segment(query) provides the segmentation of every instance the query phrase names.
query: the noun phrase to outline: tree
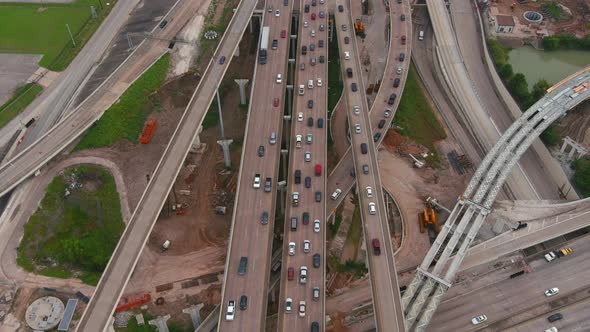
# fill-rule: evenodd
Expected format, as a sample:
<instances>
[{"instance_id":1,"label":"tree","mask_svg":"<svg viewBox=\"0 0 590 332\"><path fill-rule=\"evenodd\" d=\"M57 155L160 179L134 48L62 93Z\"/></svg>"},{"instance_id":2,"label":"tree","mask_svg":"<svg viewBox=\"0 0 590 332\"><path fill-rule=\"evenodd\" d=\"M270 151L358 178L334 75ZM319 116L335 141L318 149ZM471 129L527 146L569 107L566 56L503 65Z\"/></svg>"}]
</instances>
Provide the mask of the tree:
<instances>
[{"instance_id":1,"label":"tree","mask_svg":"<svg viewBox=\"0 0 590 332\"><path fill-rule=\"evenodd\" d=\"M499 68L499 73L501 77L505 80L511 79L509 78L512 77L513 73L513 69L511 65L507 63L502 65Z\"/></svg>"},{"instance_id":2,"label":"tree","mask_svg":"<svg viewBox=\"0 0 590 332\"><path fill-rule=\"evenodd\" d=\"M553 124L551 124L547 129L542 132L540 136L541 140L548 146L554 146L558 145L561 141L562 140L560 131L557 125Z\"/></svg>"},{"instance_id":3,"label":"tree","mask_svg":"<svg viewBox=\"0 0 590 332\"><path fill-rule=\"evenodd\" d=\"M528 108L531 100L531 96L528 90L528 84L525 77L522 73L516 73L508 82L508 87L511 92L516 98L519 102L522 108Z\"/></svg>"},{"instance_id":4,"label":"tree","mask_svg":"<svg viewBox=\"0 0 590 332\"><path fill-rule=\"evenodd\" d=\"M549 51L553 50L557 50L559 48L560 44L559 38L556 36L549 36L544 38L543 39L543 46L545 50Z\"/></svg>"},{"instance_id":5,"label":"tree","mask_svg":"<svg viewBox=\"0 0 590 332\"><path fill-rule=\"evenodd\" d=\"M549 84L546 80L542 79L538 80L533 86L532 93L531 93L535 103L537 101L540 99L547 93L547 88L548 90L550 86Z\"/></svg>"},{"instance_id":6,"label":"tree","mask_svg":"<svg viewBox=\"0 0 590 332\"><path fill-rule=\"evenodd\" d=\"M573 179L575 184L584 196L590 196L590 159L587 157L576 160L574 163L574 167L575 171Z\"/></svg>"}]
</instances>

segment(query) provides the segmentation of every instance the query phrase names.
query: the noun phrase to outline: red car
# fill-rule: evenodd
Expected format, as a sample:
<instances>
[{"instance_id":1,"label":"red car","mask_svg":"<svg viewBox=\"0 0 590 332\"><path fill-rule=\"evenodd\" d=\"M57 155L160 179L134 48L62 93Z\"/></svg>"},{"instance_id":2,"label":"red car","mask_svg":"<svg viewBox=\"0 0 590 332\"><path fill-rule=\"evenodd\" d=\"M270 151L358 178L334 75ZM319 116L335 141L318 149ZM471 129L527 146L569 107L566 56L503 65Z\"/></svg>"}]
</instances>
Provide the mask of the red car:
<instances>
[{"instance_id":1,"label":"red car","mask_svg":"<svg viewBox=\"0 0 590 332\"><path fill-rule=\"evenodd\" d=\"M281 38L286 38L287 33L285 29L281 30Z\"/></svg>"},{"instance_id":2,"label":"red car","mask_svg":"<svg viewBox=\"0 0 590 332\"><path fill-rule=\"evenodd\" d=\"M405 45L406 43L406 36L404 35L401 36L401 41L402 45Z\"/></svg>"},{"instance_id":3,"label":"red car","mask_svg":"<svg viewBox=\"0 0 590 332\"><path fill-rule=\"evenodd\" d=\"M273 106L278 107L279 105L279 98L274 98L273 101Z\"/></svg>"},{"instance_id":4,"label":"red car","mask_svg":"<svg viewBox=\"0 0 590 332\"><path fill-rule=\"evenodd\" d=\"M316 19L316 15L317 14L313 13L311 15L311 20L315 20Z\"/></svg>"},{"instance_id":5,"label":"red car","mask_svg":"<svg viewBox=\"0 0 590 332\"><path fill-rule=\"evenodd\" d=\"M316 164L315 167L315 175L317 176L321 176L322 168L320 164Z\"/></svg>"},{"instance_id":6,"label":"red car","mask_svg":"<svg viewBox=\"0 0 590 332\"><path fill-rule=\"evenodd\" d=\"M345 37L344 40L345 44L349 44L350 40L350 38L349 37Z\"/></svg>"},{"instance_id":7,"label":"red car","mask_svg":"<svg viewBox=\"0 0 590 332\"><path fill-rule=\"evenodd\" d=\"M293 267L289 267L288 270L288 281L292 281L294 278L294 269Z\"/></svg>"}]
</instances>

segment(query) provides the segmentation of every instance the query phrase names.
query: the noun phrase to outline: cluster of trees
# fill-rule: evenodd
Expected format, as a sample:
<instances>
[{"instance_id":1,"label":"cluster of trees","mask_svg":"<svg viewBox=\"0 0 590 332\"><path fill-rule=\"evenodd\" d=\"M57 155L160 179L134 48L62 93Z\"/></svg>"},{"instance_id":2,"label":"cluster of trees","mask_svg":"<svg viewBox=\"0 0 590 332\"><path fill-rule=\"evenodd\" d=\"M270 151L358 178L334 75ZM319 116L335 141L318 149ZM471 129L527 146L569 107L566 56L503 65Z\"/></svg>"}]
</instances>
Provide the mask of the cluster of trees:
<instances>
[{"instance_id":1,"label":"cluster of trees","mask_svg":"<svg viewBox=\"0 0 590 332\"><path fill-rule=\"evenodd\" d=\"M575 170L574 178L573 179L575 184L583 196L588 197L590 196L590 158L585 157L575 161L573 165Z\"/></svg>"},{"instance_id":2,"label":"cluster of trees","mask_svg":"<svg viewBox=\"0 0 590 332\"><path fill-rule=\"evenodd\" d=\"M574 34L570 34L564 33L565 34L560 34L549 36L543 38L543 46L545 50L550 51L560 49L571 49L586 50L590 50L590 34L585 35L583 38L577 38Z\"/></svg>"}]
</instances>

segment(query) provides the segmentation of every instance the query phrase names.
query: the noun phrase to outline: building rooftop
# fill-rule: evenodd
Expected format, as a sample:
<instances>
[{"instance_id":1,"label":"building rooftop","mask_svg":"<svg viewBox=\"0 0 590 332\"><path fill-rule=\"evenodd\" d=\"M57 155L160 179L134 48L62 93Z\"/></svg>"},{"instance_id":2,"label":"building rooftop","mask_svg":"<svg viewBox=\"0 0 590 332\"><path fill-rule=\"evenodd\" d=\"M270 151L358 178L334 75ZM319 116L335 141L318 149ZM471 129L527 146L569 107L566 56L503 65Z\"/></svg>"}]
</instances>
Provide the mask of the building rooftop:
<instances>
[{"instance_id":1,"label":"building rooftop","mask_svg":"<svg viewBox=\"0 0 590 332\"><path fill-rule=\"evenodd\" d=\"M503 15L498 15L496 16L497 24L500 26L510 26L514 27L515 25L514 19L513 16Z\"/></svg>"}]
</instances>

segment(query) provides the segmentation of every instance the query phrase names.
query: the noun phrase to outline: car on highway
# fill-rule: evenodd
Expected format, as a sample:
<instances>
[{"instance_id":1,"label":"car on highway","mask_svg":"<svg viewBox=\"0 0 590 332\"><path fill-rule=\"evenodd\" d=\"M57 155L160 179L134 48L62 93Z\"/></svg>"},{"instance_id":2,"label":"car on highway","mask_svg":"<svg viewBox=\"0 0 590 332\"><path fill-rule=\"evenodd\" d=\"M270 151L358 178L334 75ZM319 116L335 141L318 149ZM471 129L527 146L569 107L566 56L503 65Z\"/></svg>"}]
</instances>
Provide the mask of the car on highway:
<instances>
[{"instance_id":1,"label":"car on highway","mask_svg":"<svg viewBox=\"0 0 590 332\"><path fill-rule=\"evenodd\" d=\"M313 127L314 123L313 117L308 117L307 124L308 127Z\"/></svg>"},{"instance_id":2,"label":"car on highway","mask_svg":"<svg viewBox=\"0 0 590 332\"><path fill-rule=\"evenodd\" d=\"M281 38L286 38L287 32L284 28L282 31L281 29Z\"/></svg>"},{"instance_id":3,"label":"car on highway","mask_svg":"<svg viewBox=\"0 0 590 332\"><path fill-rule=\"evenodd\" d=\"M319 27L319 31L324 31L325 29L325 28L324 24L320 24Z\"/></svg>"},{"instance_id":4,"label":"car on highway","mask_svg":"<svg viewBox=\"0 0 590 332\"><path fill-rule=\"evenodd\" d=\"M312 295L313 301L318 301L320 297L320 288L318 287L314 287L312 291Z\"/></svg>"},{"instance_id":5,"label":"car on highway","mask_svg":"<svg viewBox=\"0 0 590 332\"><path fill-rule=\"evenodd\" d=\"M272 131L274 132L271 132L269 140L269 144L273 145L277 143L276 142L277 137L276 132Z\"/></svg>"},{"instance_id":6,"label":"car on highway","mask_svg":"<svg viewBox=\"0 0 590 332\"><path fill-rule=\"evenodd\" d=\"M480 315L475 317L471 319L471 321L473 325L477 325L487 320L487 316L485 315Z\"/></svg>"},{"instance_id":7,"label":"car on highway","mask_svg":"<svg viewBox=\"0 0 590 332\"><path fill-rule=\"evenodd\" d=\"M317 14L313 13L311 15L311 20L316 20L316 15Z\"/></svg>"},{"instance_id":8,"label":"car on highway","mask_svg":"<svg viewBox=\"0 0 590 332\"><path fill-rule=\"evenodd\" d=\"M273 39L272 42L272 48L273 50L277 50L278 48L278 41L277 39Z\"/></svg>"},{"instance_id":9,"label":"car on highway","mask_svg":"<svg viewBox=\"0 0 590 332\"><path fill-rule=\"evenodd\" d=\"M355 127L355 132L356 134L360 134L361 132L361 125L357 123L354 127Z\"/></svg>"},{"instance_id":10,"label":"car on highway","mask_svg":"<svg viewBox=\"0 0 590 332\"><path fill-rule=\"evenodd\" d=\"M317 7L317 0L312 0L311 5L315 7L316 5Z\"/></svg>"},{"instance_id":11,"label":"car on highway","mask_svg":"<svg viewBox=\"0 0 590 332\"><path fill-rule=\"evenodd\" d=\"M401 44L404 45L406 44L406 37L407 36L403 35L401 37Z\"/></svg>"},{"instance_id":12,"label":"car on highway","mask_svg":"<svg viewBox=\"0 0 590 332\"><path fill-rule=\"evenodd\" d=\"M301 317L305 317L306 313L306 302L304 301L300 301L299 304L299 316Z\"/></svg>"},{"instance_id":13,"label":"car on highway","mask_svg":"<svg viewBox=\"0 0 590 332\"><path fill-rule=\"evenodd\" d=\"M306 188L310 188L311 186L311 178L312 177L309 176L305 177L305 186Z\"/></svg>"},{"instance_id":14,"label":"car on highway","mask_svg":"<svg viewBox=\"0 0 590 332\"><path fill-rule=\"evenodd\" d=\"M314 219L314 231L315 233L319 233L321 229L320 220L316 219L315 221Z\"/></svg>"},{"instance_id":15,"label":"car on highway","mask_svg":"<svg viewBox=\"0 0 590 332\"><path fill-rule=\"evenodd\" d=\"M309 99L311 100L308 100L307 105L308 109L312 109L314 104L313 100Z\"/></svg>"},{"instance_id":16,"label":"car on highway","mask_svg":"<svg viewBox=\"0 0 590 332\"><path fill-rule=\"evenodd\" d=\"M309 46L309 51L311 52L315 51L315 44L313 43L312 42Z\"/></svg>"},{"instance_id":17,"label":"car on highway","mask_svg":"<svg viewBox=\"0 0 590 332\"><path fill-rule=\"evenodd\" d=\"M399 56L399 61L402 62L404 61L405 57L405 53L401 52Z\"/></svg>"},{"instance_id":18,"label":"car on highway","mask_svg":"<svg viewBox=\"0 0 590 332\"><path fill-rule=\"evenodd\" d=\"M275 10L275 17L279 17L280 16L280 12L277 8L277 10Z\"/></svg>"},{"instance_id":19,"label":"car on highway","mask_svg":"<svg viewBox=\"0 0 590 332\"><path fill-rule=\"evenodd\" d=\"M238 274L243 276L244 275L247 273L248 259L248 257L241 256L238 269Z\"/></svg>"},{"instance_id":20,"label":"car on highway","mask_svg":"<svg viewBox=\"0 0 590 332\"><path fill-rule=\"evenodd\" d=\"M324 121L323 118L318 118L317 123L317 128L321 129L321 127L322 129L324 125Z\"/></svg>"},{"instance_id":21,"label":"car on highway","mask_svg":"<svg viewBox=\"0 0 590 332\"><path fill-rule=\"evenodd\" d=\"M308 21L304 21L304 28L307 28L309 26Z\"/></svg>"},{"instance_id":22,"label":"car on highway","mask_svg":"<svg viewBox=\"0 0 590 332\"><path fill-rule=\"evenodd\" d=\"M159 25L160 28L162 29L166 26L168 22L167 20L163 20Z\"/></svg>"},{"instance_id":23,"label":"car on highway","mask_svg":"<svg viewBox=\"0 0 590 332\"><path fill-rule=\"evenodd\" d=\"M306 284L307 282L307 275L308 270L306 266L301 266L300 268L299 283L302 284Z\"/></svg>"},{"instance_id":24,"label":"car on highway","mask_svg":"<svg viewBox=\"0 0 590 332\"><path fill-rule=\"evenodd\" d=\"M273 6L272 5L268 5L267 9L268 13L272 13L273 11Z\"/></svg>"},{"instance_id":25,"label":"car on highway","mask_svg":"<svg viewBox=\"0 0 590 332\"><path fill-rule=\"evenodd\" d=\"M293 267L289 267L288 270L288 281L292 281L294 278L294 269Z\"/></svg>"},{"instance_id":26,"label":"car on highway","mask_svg":"<svg viewBox=\"0 0 590 332\"><path fill-rule=\"evenodd\" d=\"M274 98L273 101L273 105L274 107L278 107L279 105L279 98Z\"/></svg>"},{"instance_id":27,"label":"car on highway","mask_svg":"<svg viewBox=\"0 0 590 332\"><path fill-rule=\"evenodd\" d=\"M402 66L397 66L396 71L396 73L399 74L397 75L402 74L403 70Z\"/></svg>"},{"instance_id":28,"label":"car on highway","mask_svg":"<svg viewBox=\"0 0 590 332\"><path fill-rule=\"evenodd\" d=\"M303 212L302 215L302 221L304 225L308 225L309 223L309 218L310 220L309 213L307 212Z\"/></svg>"},{"instance_id":29,"label":"car on highway","mask_svg":"<svg viewBox=\"0 0 590 332\"><path fill-rule=\"evenodd\" d=\"M310 8L309 4L305 4L304 8L304 12L307 13L309 13Z\"/></svg>"},{"instance_id":30,"label":"car on highway","mask_svg":"<svg viewBox=\"0 0 590 332\"><path fill-rule=\"evenodd\" d=\"M343 12L344 8L342 5L338 5L338 10L339 12Z\"/></svg>"},{"instance_id":31,"label":"car on highway","mask_svg":"<svg viewBox=\"0 0 590 332\"><path fill-rule=\"evenodd\" d=\"M302 142L302 135L296 135L296 148L301 148Z\"/></svg>"},{"instance_id":32,"label":"car on highway","mask_svg":"<svg viewBox=\"0 0 590 332\"><path fill-rule=\"evenodd\" d=\"M545 330L544 332L558 332L558 329L556 327L552 327L550 328Z\"/></svg>"},{"instance_id":33,"label":"car on highway","mask_svg":"<svg viewBox=\"0 0 590 332\"><path fill-rule=\"evenodd\" d=\"M349 51L345 51L344 53L345 57L345 60L350 60L350 53Z\"/></svg>"},{"instance_id":34,"label":"car on highway","mask_svg":"<svg viewBox=\"0 0 590 332\"><path fill-rule=\"evenodd\" d=\"M343 191L339 188L338 188L332 193L331 198L333 200L339 199L338 198L342 192Z\"/></svg>"},{"instance_id":35,"label":"car on highway","mask_svg":"<svg viewBox=\"0 0 590 332\"><path fill-rule=\"evenodd\" d=\"M265 147L262 145L260 145L257 150L257 153L259 157L263 157L265 154Z\"/></svg>"},{"instance_id":36,"label":"car on highway","mask_svg":"<svg viewBox=\"0 0 590 332\"><path fill-rule=\"evenodd\" d=\"M297 223L297 218L296 216L292 216L291 219L291 231L295 231L297 230L297 226L298 222Z\"/></svg>"},{"instance_id":37,"label":"car on highway","mask_svg":"<svg viewBox=\"0 0 590 332\"><path fill-rule=\"evenodd\" d=\"M345 44L349 44L350 43L350 39L347 35L345 38L344 36L344 42Z\"/></svg>"},{"instance_id":38,"label":"car on highway","mask_svg":"<svg viewBox=\"0 0 590 332\"><path fill-rule=\"evenodd\" d=\"M548 321L551 322L555 322L555 321L563 319L563 315L560 313L555 313L547 318Z\"/></svg>"},{"instance_id":39,"label":"car on highway","mask_svg":"<svg viewBox=\"0 0 590 332\"><path fill-rule=\"evenodd\" d=\"M379 256L381 252L380 249L380 243L379 239L375 238L373 239L372 240L372 244L374 255Z\"/></svg>"},{"instance_id":40,"label":"car on highway","mask_svg":"<svg viewBox=\"0 0 590 332\"><path fill-rule=\"evenodd\" d=\"M304 240L303 243L303 252L305 253L309 253L311 250L311 242L308 240Z\"/></svg>"},{"instance_id":41,"label":"car on highway","mask_svg":"<svg viewBox=\"0 0 590 332\"><path fill-rule=\"evenodd\" d=\"M299 112L297 117L297 121L300 122L302 122L304 118L303 112Z\"/></svg>"},{"instance_id":42,"label":"car on highway","mask_svg":"<svg viewBox=\"0 0 590 332\"><path fill-rule=\"evenodd\" d=\"M270 177L267 177L265 181L265 185L264 190L266 192L270 192L271 190L272 185L272 181Z\"/></svg>"},{"instance_id":43,"label":"car on highway","mask_svg":"<svg viewBox=\"0 0 590 332\"><path fill-rule=\"evenodd\" d=\"M352 68L347 68L346 70L347 76L348 78L352 78L353 77L353 73Z\"/></svg>"},{"instance_id":44,"label":"car on highway","mask_svg":"<svg viewBox=\"0 0 590 332\"><path fill-rule=\"evenodd\" d=\"M246 295L242 295L240 298L240 300L239 304L240 310L246 310L247 308L248 301L248 297Z\"/></svg>"},{"instance_id":45,"label":"car on highway","mask_svg":"<svg viewBox=\"0 0 590 332\"><path fill-rule=\"evenodd\" d=\"M313 265L315 268L319 268L321 264L321 257L319 253L317 253L313 255Z\"/></svg>"},{"instance_id":46,"label":"car on highway","mask_svg":"<svg viewBox=\"0 0 590 332\"><path fill-rule=\"evenodd\" d=\"M263 211L261 215L261 223L264 225L268 224L268 213L267 211Z\"/></svg>"},{"instance_id":47,"label":"car on highway","mask_svg":"<svg viewBox=\"0 0 590 332\"><path fill-rule=\"evenodd\" d=\"M292 205L294 206L298 206L299 200L299 193L297 192L293 192L292 195Z\"/></svg>"},{"instance_id":48,"label":"car on highway","mask_svg":"<svg viewBox=\"0 0 590 332\"><path fill-rule=\"evenodd\" d=\"M305 70L305 63L300 63L300 70L303 71Z\"/></svg>"},{"instance_id":49,"label":"car on highway","mask_svg":"<svg viewBox=\"0 0 590 332\"><path fill-rule=\"evenodd\" d=\"M315 84L319 87L322 87L323 83L322 84L322 79L318 78L317 80L317 84Z\"/></svg>"},{"instance_id":50,"label":"car on highway","mask_svg":"<svg viewBox=\"0 0 590 332\"><path fill-rule=\"evenodd\" d=\"M308 152L305 152L304 158L305 162L310 162L311 160L311 152L307 151Z\"/></svg>"},{"instance_id":51,"label":"car on highway","mask_svg":"<svg viewBox=\"0 0 590 332\"><path fill-rule=\"evenodd\" d=\"M360 113L360 106L356 105L354 106L353 107L353 111L355 115L359 115Z\"/></svg>"},{"instance_id":52,"label":"car on highway","mask_svg":"<svg viewBox=\"0 0 590 332\"><path fill-rule=\"evenodd\" d=\"M320 55L319 58L319 63L325 63L325 59L324 55Z\"/></svg>"},{"instance_id":53,"label":"car on highway","mask_svg":"<svg viewBox=\"0 0 590 332\"><path fill-rule=\"evenodd\" d=\"M323 48L324 46L324 40L319 40L318 42L318 46L319 48Z\"/></svg>"},{"instance_id":54,"label":"car on highway","mask_svg":"<svg viewBox=\"0 0 590 332\"><path fill-rule=\"evenodd\" d=\"M294 242L289 242L288 245L288 253L290 256L294 256L295 254L296 247L296 243Z\"/></svg>"},{"instance_id":55,"label":"car on highway","mask_svg":"<svg viewBox=\"0 0 590 332\"><path fill-rule=\"evenodd\" d=\"M559 289L555 287L553 288L552 288L545 290L544 295L545 293L545 296L549 297L559 293Z\"/></svg>"},{"instance_id":56,"label":"car on highway","mask_svg":"<svg viewBox=\"0 0 590 332\"><path fill-rule=\"evenodd\" d=\"M385 109L384 114L384 118L389 118L391 115L391 110L389 109Z\"/></svg>"},{"instance_id":57,"label":"car on highway","mask_svg":"<svg viewBox=\"0 0 590 332\"><path fill-rule=\"evenodd\" d=\"M287 298L285 304L285 309L286 313L291 313L292 311L292 306L293 302L292 298Z\"/></svg>"},{"instance_id":58,"label":"car on highway","mask_svg":"<svg viewBox=\"0 0 590 332\"><path fill-rule=\"evenodd\" d=\"M369 186L367 186L366 189L366 194L368 198L372 198L373 196L373 192L371 187Z\"/></svg>"},{"instance_id":59,"label":"car on highway","mask_svg":"<svg viewBox=\"0 0 590 332\"><path fill-rule=\"evenodd\" d=\"M295 184L300 184L301 182L301 170L297 169L296 171L295 169L294 176L294 180Z\"/></svg>"},{"instance_id":60,"label":"car on highway","mask_svg":"<svg viewBox=\"0 0 590 332\"><path fill-rule=\"evenodd\" d=\"M395 88L399 87L401 81L400 78L395 78L393 82L393 87Z\"/></svg>"},{"instance_id":61,"label":"car on highway","mask_svg":"<svg viewBox=\"0 0 590 332\"><path fill-rule=\"evenodd\" d=\"M260 188L261 184L261 178L260 174L255 174L253 184L253 188L257 189Z\"/></svg>"},{"instance_id":62,"label":"car on highway","mask_svg":"<svg viewBox=\"0 0 590 332\"><path fill-rule=\"evenodd\" d=\"M319 323L314 321L313 323L312 321L311 328L311 332L319 332ZM319 0L321 1L323 0Z\"/></svg>"},{"instance_id":63,"label":"car on highway","mask_svg":"<svg viewBox=\"0 0 590 332\"><path fill-rule=\"evenodd\" d=\"M315 201L317 202L321 202L321 191L316 191L315 194Z\"/></svg>"},{"instance_id":64,"label":"car on highway","mask_svg":"<svg viewBox=\"0 0 590 332\"><path fill-rule=\"evenodd\" d=\"M226 313L226 321L233 321L235 316L235 302L234 300L230 300L228 303Z\"/></svg>"},{"instance_id":65,"label":"car on highway","mask_svg":"<svg viewBox=\"0 0 590 332\"><path fill-rule=\"evenodd\" d=\"M321 164L316 164L315 167L315 175L317 176L321 176L322 171L322 167Z\"/></svg>"},{"instance_id":66,"label":"car on highway","mask_svg":"<svg viewBox=\"0 0 590 332\"><path fill-rule=\"evenodd\" d=\"M347 27L346 24L343 24L341 25L342 31L347 31Z\"/></svg>"},{"instance_id":67,"label":"car on highway","mask_svg":"<svg viewBox=\"0 0 590 332\"><path fill-rule=\"evenodd\" d=\"M325 18L325 12L323 11L319 11L319 17L321 18Z\"/></svg>"},{"instance_id":68,"label":"car on highway","mask_svg":"<svg viewBox=\"0 0 590 332\"><path fill-rule=\"evenodd\" d=\"M381 129L385 126L386 121L383 119L381 119L378 124L378 128Z\"/></svg>"},{"instance_id":69,"label":"car on highway","mask_svg":"<svg viewBox=\"0 0 590 332\"><path fill-rule=\"evenodd\" d=\"M313 134L309 133L306 136L306 144L311 145L313 141Z\"/></svg>"},{"instance_id":70,"label":"car on highway","mask_svg":"<svg viewBox=\"0 0 590 332\"><path fill-rule=\"evenodd\" d=\"M312 57L311 56L310 61L311 66L315 66L317 62L316 57Z\"/></svg>"},{"instance_id":71,"label":"car on highway","mask_svg":"<svg viewBox=\"0 0 590 332\"><path fill-rule=\"evenodd\" d=\"M395 95L397 94L393 93L389 96L388 103L389 105L393 105L397 96Z\"/></svg>"},{"instance_id":72,"label":"car on highway","mask_svg":"<svg viewBox=\"0 0 590 332\"><path fill-rule=\"evenodd\" d=\"M363 154L367 154L368 152L368 148L366 143L361 143L360 147L361 149L361 153Z\"/></svg>"},{"instance_id":73,"label":"car on highway","mask_svg":"<svg viewBox=\"0 0 590 332\"><path fill-rule=\"evenodd\" d=\"M369 214L374 215L376 215L377 212L376 205L374 202L370 202L368 205L369 209Z\"/></svg>"},{"instance_id":74,"label":"car on highway","mask_svg":"<svg viewBox=\"0 0 590 332\"><path fill-rule=\"evenodd\" d=\"M401 21L405 21L405 16L406 15L402 14L401 13L400 18Z\"/></svg>"},{"instance_id":75,"label":"car on highway","mask_svg":"<svg viewBox=\"0 0 590 332\"><path fill-rule=\"evenodd\" d=\"M277 84L281 84L282 82L282 74L280 73L278 73L276 78L276 82Z\"/></svg>"},{"instance_id":76,"label":"car on highway","mask_svg":"<svg viewBox=\"0 0 590 332\"><path fill-rule=\"evenodd\" d=\"M226 59L226 58L225 56L221 56L219 60L219 64L224 64Z\"/></svg>"},{"instance_id":77,"label":"car on highway","mask_svg":"<svg viewBox=\"0 0 590 332\"><path fill-rule=\"evenodd\" d=\"M354 92L358 91L357 84L355 83L351 83L351 90Z\"/></svg>"},{"instance_id":78,"label":"car on highway","mask_svg":"<svg viewBox=\"0 0 590 332\"><path fill-rule=\"evenodd\" d=\"M374 142L378 142L381 137L381 134L382 133L378 132L374 134L373 138Z\"/></svg>"}]
</instances>

